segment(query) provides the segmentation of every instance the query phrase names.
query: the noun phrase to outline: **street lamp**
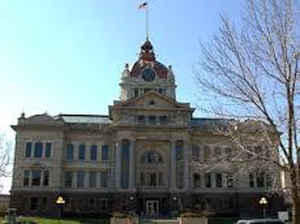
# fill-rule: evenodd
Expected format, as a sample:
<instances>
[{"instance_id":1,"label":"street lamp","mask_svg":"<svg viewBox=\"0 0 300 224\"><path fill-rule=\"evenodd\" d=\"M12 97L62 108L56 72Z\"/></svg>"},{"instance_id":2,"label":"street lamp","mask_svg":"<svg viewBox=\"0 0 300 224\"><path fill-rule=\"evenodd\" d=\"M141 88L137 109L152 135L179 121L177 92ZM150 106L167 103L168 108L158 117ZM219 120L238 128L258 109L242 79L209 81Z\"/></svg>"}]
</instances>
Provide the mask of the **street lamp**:
<instances>
[{"instance_id":1,"label":"street lamp","mask_svg":"<svg viewBox=\"0 0 300 224\"><path fill-rule=\"evenodd\" d=\"M263 216L265 219L266 215L266 207L268 203L267 199L265 198L267 197L261 197L260 201L259 202L260 206L261 205L263 209Z\"/></svg>"},{"instance_id":2,"label":"street lamp","mask_svg":"<svg viewBox=\"0 0 300 224\"><path fill-rule=\"evenodd\" d=\"M56 200L56 203L59 207L59 216L60 220L62 216L62 209L64 205L66 202L62 196L60 195L59 195Z\"/></svg>"}]
</instances>

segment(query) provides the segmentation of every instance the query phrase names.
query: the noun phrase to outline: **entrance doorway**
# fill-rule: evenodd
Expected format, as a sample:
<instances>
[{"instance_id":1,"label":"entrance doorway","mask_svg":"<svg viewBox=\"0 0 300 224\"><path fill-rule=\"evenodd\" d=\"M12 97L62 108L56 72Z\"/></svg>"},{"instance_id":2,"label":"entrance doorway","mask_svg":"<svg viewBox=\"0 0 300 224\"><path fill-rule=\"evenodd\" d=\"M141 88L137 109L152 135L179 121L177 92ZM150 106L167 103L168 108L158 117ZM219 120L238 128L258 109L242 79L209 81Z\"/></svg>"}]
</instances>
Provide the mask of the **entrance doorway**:
<instances>
[{"instance_id":1,"label":"entrance doorway","mask_svg":"<svg viewBox=\"0 0 300 224\"><path fill-rule=\"evenodd\" d=\"M146 215L158 215L159 213L159 201L157 200L146 200Z\"/></svg>"}]
</instances>

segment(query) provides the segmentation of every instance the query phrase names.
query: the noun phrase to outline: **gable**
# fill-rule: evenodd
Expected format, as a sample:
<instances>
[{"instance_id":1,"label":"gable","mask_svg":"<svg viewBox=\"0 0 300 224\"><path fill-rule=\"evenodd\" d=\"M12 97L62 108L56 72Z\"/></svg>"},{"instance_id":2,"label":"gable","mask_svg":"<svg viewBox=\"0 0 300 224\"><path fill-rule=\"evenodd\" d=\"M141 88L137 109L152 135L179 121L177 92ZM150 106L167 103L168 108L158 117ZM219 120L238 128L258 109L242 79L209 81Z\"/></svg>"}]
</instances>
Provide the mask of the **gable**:
<instances>
[{"instance_id":1,"label":"gable","mask_svg":"<svg viewBox=\"0 0 300 224\"><path fill-rule=\"evenodd\" d=\"M183 107L179 104L173 99L166 96L164 96L160 94L155 91L151 91L139 97L130 99L126 101L122 102L114 106L130 107L147 108L147 107L152 108L174 108Z\"/></svg>"}]
</instances>

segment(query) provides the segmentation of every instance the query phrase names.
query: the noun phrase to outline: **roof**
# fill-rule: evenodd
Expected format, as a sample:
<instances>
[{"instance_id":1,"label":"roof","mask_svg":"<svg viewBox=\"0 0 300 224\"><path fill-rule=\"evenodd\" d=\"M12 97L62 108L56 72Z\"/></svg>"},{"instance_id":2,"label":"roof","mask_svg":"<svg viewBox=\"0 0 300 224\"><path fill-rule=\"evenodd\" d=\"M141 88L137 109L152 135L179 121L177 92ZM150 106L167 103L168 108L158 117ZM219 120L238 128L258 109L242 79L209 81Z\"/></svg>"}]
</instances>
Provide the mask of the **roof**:
<instances>
[{"instance_id":1,"label":"roof","mask_svg":"<svg viewBox=\"0 0 300 224\"><path fill-rule=\"evenodd\" d=\"M57 116L63 119L65 123L84 123L101 124L107 124L111 123L111 121L107 115L96 115L78 114L60 114Z\"/></svg>"},{"instance_id":2,"label":"roof","mask_svg":"<svg viewBox=\"0 0 300 224\"><path fill-rule=\"evenodd\" d=\"M219 125L224 125L228 124L229 120L230 119L214 118L192 118L191 121L191 126L200 127L212 127L216 125L221 126Z\"/></svg>"}]
</instances>

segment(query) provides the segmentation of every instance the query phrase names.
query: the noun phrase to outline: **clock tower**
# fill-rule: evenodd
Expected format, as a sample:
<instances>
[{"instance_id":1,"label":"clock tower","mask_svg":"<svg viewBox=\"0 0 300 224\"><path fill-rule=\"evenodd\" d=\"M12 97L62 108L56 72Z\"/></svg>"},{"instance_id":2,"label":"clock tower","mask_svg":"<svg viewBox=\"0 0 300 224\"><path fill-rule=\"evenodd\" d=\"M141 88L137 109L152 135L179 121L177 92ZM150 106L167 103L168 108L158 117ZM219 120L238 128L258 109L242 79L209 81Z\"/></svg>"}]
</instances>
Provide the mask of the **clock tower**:
<instances>
[{"instance_id":1,"label":"clock tower","mask_svg":"<svg viewBox=\"0 0 300 224\"><path fill-rule=\"evenodd\" d=\"M171 66L166 67L166 66L156 60L156 59L153 47L150 41L146 39L146 42L142 45L138 60L134 64L131 69L127 63L122 74L120 85L121 90L120 100L123 101L141 96L149 91L156 91L160 94L171 98L176 99L176 95L175 91L176 87L174 75Z\"/></svg>"}]
</instances>

